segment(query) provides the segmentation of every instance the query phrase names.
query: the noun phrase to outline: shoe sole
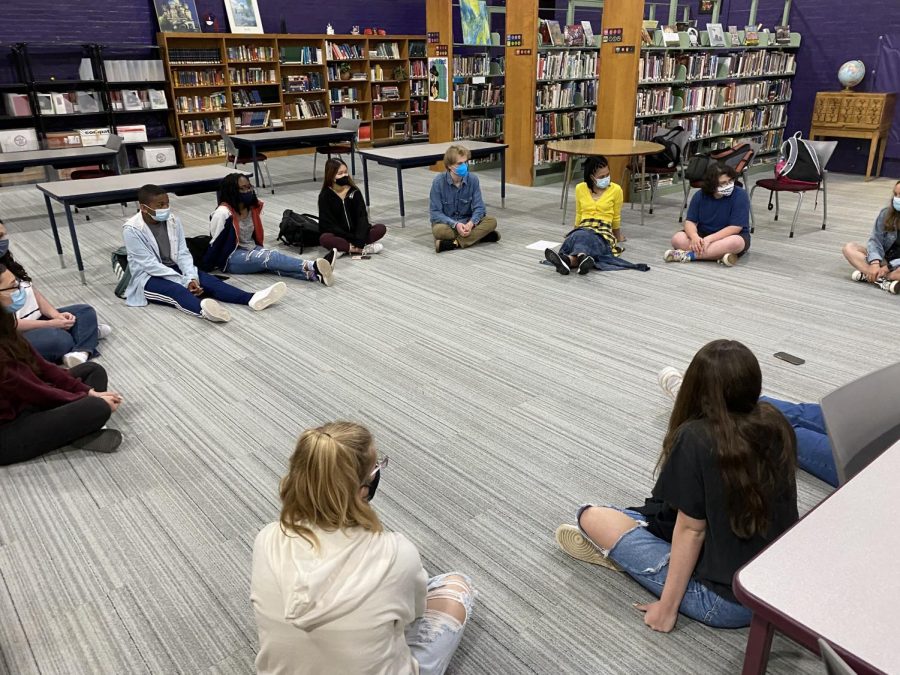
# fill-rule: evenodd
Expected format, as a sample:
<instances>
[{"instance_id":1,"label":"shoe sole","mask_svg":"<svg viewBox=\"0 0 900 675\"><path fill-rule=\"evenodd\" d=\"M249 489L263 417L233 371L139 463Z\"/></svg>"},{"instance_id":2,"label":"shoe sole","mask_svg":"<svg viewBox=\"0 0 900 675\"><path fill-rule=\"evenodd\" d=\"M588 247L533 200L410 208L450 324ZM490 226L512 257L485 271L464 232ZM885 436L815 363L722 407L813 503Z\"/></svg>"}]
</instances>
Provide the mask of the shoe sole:
<instances>
[{"instance_id":1,"label":"shoe sole","mask_svg":"<svg viewBox=\"0 0 900 675\"><path fill-rule=\"evenodd\" d=\"M98 431L71 442L70 445L76 448L94 452L105 453L111 453L116 451L122 443L123 437L122 433L117 430L109 429L102 429Z\"/></svg>"},{"instance_id":2,"label":"shoe sole","mask_svg":"<svg viewBox=\"0 0 900 675\"><path fill-rule=\"evenodd\" d=\"M721 258L718 262L722 265L726 267L731 267L735 265L737 261L737 257L731 254L727 254Z\"/></svg>"},{"instance_id":3,"label":"shoe sole","mask_svg":"<svg viewBox=\"0 0 900 675\"><path fill-rule=\"evenodd\" d=\"M663 392L673 400L677 399L666 385L666 383L670 377L682 375L673 367L666 367L658 375L658 383Z\"/></svg>"},{"instance_id":4,"label":"shoe sole","mask_svg":"<svg viewBox=\"0 0 900 675\"><path fill-rule=\"evenodd\" d=\"M270 292L260 302L255 305L250 305L252 310L261 311L265 309L280 300L285 295L287 288L285 282L278 282L270 287Z\"/></svg>"},{"instance_id":5,"label":"shoe sole","mask_svg":"<svg viewBox=\"0 0 900 675\"><path fill-rule=\"evenodd\" d=\"M545 249L545 259L549 261L556 269L557 272L562 275L568 275L570 271L569 267L564 262L559 254L551 249Z\"/></svg>"},{"instance_id":6,"label":"shoe sole","mask_svg":"<svg viewBox=\"0 0 900 675\"><path fill-rule=\"evenodd\" d=\"M620 567L597 551L593 544L586 540L578 528L572 525L563 524L558 527L555 534L556 541L562 550L570 556L581 561L601 566L618 572L622 571Z\"/></svg>"},{"instance_id":7,"label":"shoe sole","mask_svg":"<svg viewBox=\"0 0 900 675\"><path fill-rule=\"evenodd\" d=\"M590 255L583 260L579 263L578 268L578 275L585 275L589 273L594 267L595 261Z\"/></svg>"},{"instance_id":8,"label":"shoe sole","mask_svg":"<svg viewBox=\"0 0 900 675\"><path fill-rule=\"evenodd\" d=\"M333 283L333 267L325 258L316 259L316 270L319 277L319 282L326 286L331 286Z\"/></svg>"},{"instance_id":9,"label":"shoe sole","mask_svg":"<svg viewBox=\"0 0 900 675\"><path fill-rule=\"evenodd\" d=\"M70 369L87 362L86 360L84 361L77 359L64 356L62 360L63 360L63 365L68 369Z\"/></svg>"},{"instance_id":10,"label":"shoe sole","mask_svg":"<svg viewBox=\"0 0 900 675\"><path fill-rule=\"evenodd\" d=\"M229 311L219 303L215 302L213 303L207 303L205 307L201 306L201 317L209 321L218 323L231 321L231 316Z\"/></svg>"}]
</instances>

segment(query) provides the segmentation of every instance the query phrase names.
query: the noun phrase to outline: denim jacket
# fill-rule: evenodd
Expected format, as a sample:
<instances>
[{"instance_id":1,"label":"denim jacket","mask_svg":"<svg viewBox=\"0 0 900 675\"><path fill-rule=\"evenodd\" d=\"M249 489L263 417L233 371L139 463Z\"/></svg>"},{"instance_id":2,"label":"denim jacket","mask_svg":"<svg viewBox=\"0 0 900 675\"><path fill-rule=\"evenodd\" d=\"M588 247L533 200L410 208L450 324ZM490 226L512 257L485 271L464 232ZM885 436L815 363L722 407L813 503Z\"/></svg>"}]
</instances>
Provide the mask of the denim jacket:
<instances>
[{"instance_id":1,"label":"denim jacket","mask_svg":"<svg viewBox=\"0 0 900 675\"><path fill-rule=\"evenodd\" d=\"M894 268L900 266L900 257L893 260L885 260L885 255L894 245L897 241L898 237L898 232L896 229L892 231L885 231L884 227L884 223L892 207L887 207L880 212L867 243L867 261L870 262L877 260Z\"/></svg>"},{"instance_id":2,"label":"denim jacket","mask_svg":"<svg viewBox=\"0 0 900 675\"><path fill-rule=\"evenodd\" d=\"M454 186L448 170L434 178L430 194L430 213L431 223L442 223L453 227L458 223L464 223L470 220L476 224L480 222L486 214L478 177L470 172L463 178L459 187Z\"/></svg>"}]
</instances>

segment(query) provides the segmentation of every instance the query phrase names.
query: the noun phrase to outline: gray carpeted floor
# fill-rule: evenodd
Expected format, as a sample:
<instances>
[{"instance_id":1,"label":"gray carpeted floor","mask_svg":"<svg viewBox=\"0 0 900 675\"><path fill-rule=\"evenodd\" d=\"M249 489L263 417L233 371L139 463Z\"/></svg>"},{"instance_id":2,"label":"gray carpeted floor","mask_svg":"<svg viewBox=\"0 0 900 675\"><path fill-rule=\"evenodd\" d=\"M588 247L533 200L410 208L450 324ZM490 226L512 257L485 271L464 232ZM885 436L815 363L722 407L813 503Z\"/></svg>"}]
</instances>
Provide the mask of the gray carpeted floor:
<instances>
[{"instance_id":1,"label":"gray carpeted floor","mask_svg":"<svg viewBox=\"0 0 900 675\"><path fill-rule=\"evenodd\" d=\"M670 406L656 384L656 372L669 363L684 368L700 345L719 336L742 340L760 356L767 393L797 400L817 400L833 388L883 364L894 346L898 297L852 282L839 250L843 241L864 239L893 182L885 179L866 184L857 176L831 176L830 228L819 231L820 213L805 204L794 240L786 236L794 200L786 196L782 222L773 224L761 193L755 200L759 224L751 252L732 270L714 264L664 265L660 258L677 223L677 198L663 198L642 228L636 210L624 209L629 261L648 262L653 270L560 277L524 246L539 239L562 241L558 187L509 189L506 210L500 210L496 172L482 174L485 195L503 241L435 256L426 217L429 171L407 171L409 227L400 230L393 172L374 168L372 217L390 226L383 254L367 261L340 260L333 289L290 280L286 301L260 314L236 307L232 323L215 326L162 307L130 309L113 296L109 252L121 243L120 207L95 208L78 226L90 285L79 286L66 234L68 269L59 269L38 190L27 187L0 190L0 213L11 229L13 249L57 306L86 300L116 329L99 358L126 402L112 422L127 435L120 453L105 456L70 450L0 471L0 673L245 673L251 671L257 636L248 597L252 541L259 528L278 514L277 484L299 431L335 417L358 420L373 429L381 451L392 457L375 504L388 527L405 532L417 545L429 572L459 570L471 574L481 593L452 673L731 673L739 670L748 631L716 631L683 618L670 636L650 632L630 604L649 596L628 578L569 559L554 545L553 530L587 500L634 505L647 496ZM310 181L311 158L272 160L279 194L266 196L268 239L273 245L281 210L314 211L317 186ZM775 642L770 673L819 673L816 659L780 637ZM201 233L215 201L209 195L172 199L190 234ZM803 473L798 477L802 513L828 494L828 487ZM807 359L799 368L771 357L782 349ZM273 279L261 276L238 280L246 288L261 289Z\"/></svg>"}]
</instances>

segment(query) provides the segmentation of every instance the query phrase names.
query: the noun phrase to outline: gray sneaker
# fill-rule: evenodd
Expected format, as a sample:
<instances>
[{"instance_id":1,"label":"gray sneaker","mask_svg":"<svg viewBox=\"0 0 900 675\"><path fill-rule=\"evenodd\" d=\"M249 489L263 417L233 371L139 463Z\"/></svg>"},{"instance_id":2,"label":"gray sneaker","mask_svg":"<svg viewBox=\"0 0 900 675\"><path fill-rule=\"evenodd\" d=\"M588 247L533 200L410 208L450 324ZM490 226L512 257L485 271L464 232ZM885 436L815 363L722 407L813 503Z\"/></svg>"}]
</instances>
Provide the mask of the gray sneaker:
<instances>
[{"instance_id":1,"label":"gray sneaker","mask_svg":"<svg viewBox=\"0 0 900 675\"><path fill-rule=\"evenodd\" d=\"M231 320L230 312L222 305L212 298L209 298L201 300L201 317L211 322L227 322Z\"/></svg>"},{"instance_id":2,"label":"gray sneaker","mask_svg":"<svg viewBox=\"0 0 900 675\"><path fill-rule=\"evenodd\" d=\"M112 429L103 429L75 440L70 443L72 447L100 453L111 453L116 451L119 447L123 439L123 435L120 431Z\"/></svg>"}]
</instances>

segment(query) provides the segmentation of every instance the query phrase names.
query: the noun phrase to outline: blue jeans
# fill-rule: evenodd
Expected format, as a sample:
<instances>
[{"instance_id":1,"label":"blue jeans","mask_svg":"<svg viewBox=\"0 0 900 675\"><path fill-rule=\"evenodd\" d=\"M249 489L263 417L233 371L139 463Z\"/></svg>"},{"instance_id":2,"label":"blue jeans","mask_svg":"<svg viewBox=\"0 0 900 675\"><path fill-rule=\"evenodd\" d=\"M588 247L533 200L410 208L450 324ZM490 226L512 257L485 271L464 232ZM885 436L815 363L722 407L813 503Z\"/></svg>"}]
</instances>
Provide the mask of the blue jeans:
<instances>
[{"instance_id":1,"label":"blue jeans","mask_svg":"<svg viewBox=\"0 0 900 675\"><path fill-rule=\"evenodd\" d=\"M211 298L228 303L247 305L252 298L253 294L234 287L203 271L198 271L198 281L204 292L202 298L193 295L187 288L176 282L160 277L151 277L145 285L144 292L148 302L173 306L189 314L201 317L201 299Z\"/></svg>"},{"instance_id":2,"label":"blue jeans","mask_svg":"<svg viewBox=\"0 0 900 675\"><path fill-rule=\"evenodd\" d=\"M813 403L791 403L761 395L759 400L769 403L781 411L794 429L797 441L797 457L800 468L810 473L828 484L837 487L838 479L831 446L820 405Z\"/></svg>"},{"instance_id":3,"label":"blue jeans","mask_svg":"<svg viewBox=\"0 0 900 675\"><path fill-rule=\"evenodd\" d=\"M299 279L315 280L312 276L307 274L307 263L303 259L287 255L277 251L257 246L252 250L237 248L229 257L223 271L232 274L247 274L269 272L279 275Z\"/></svg>"},{"instance_id":4,"label":"blue jeans","mask_svg":"<svg viewBox=\"0 0 900 675\"><path fill-rule=\"evenodd\" d=\"M477 593L472 587L471 580L465 575L457 573L447 573L430 578L427 584L427 598L443 598L455 600L465 606L466 620L462 624L454 617L439 611L426 609L425 614L407 626L405 636L412 655L419 665L419 675L442 675L447 668L460 642ZM447 580L451 575L465 579L467 590L455 583Z\"/></svg>"},{"instance_id":5,"label":"blue jeans","mask_svg":"<svg viewBox=\"0 0 900 675\"><path fill-rule=\"evenodd\" d=\"M671 549L671 544L646 531L646 522L641 514L631 510L612 507L637 521L638 525L621 536L608 552L591 540L580 524L580 518L584 510L593 505L583 505L579 509L576 517L581 534L601 552L615 562L642 586L656 596L660 598L666 580ZM724 598L692 577L679 607L679 613L709 626L719 628L737 628L749 626L752 612L740 604Z\"/></svg>"},{"instance_id":6,"label":"blue jeans","mask_svg":"<svg viewBox=\"0 0 900 675\"><path fill-rule=\"evenodd\" d=\"M92 306L82 304L58 308L59 313L72 313L77 319L70 329L48 327L23 331L22 335L44 359L52 363L59 363L64 355L73 352L86 352L92 357L99 355L96 349L98 342L98 323L96 313Z\"/></svg>"}]
</instances>

